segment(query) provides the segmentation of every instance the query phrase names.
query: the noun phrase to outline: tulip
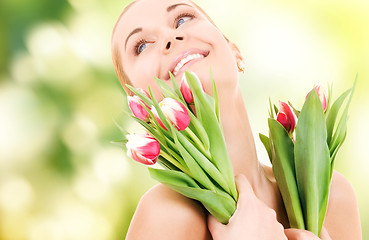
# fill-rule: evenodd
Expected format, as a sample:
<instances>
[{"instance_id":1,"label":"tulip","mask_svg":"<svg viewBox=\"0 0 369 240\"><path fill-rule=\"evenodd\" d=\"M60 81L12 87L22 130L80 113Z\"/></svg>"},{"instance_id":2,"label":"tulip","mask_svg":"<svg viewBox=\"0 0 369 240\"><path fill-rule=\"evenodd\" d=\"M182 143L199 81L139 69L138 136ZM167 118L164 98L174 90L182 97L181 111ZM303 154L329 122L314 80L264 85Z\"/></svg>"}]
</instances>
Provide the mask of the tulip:
<instances>
[{"instance_id":1,"label":"tulip","mask_svg":"<svg viewBox=\"0 0 369 240\"><path fill-rule=\"evenodd\" d=\"M173 126L175 126L177 130L181 131L187 128L190 122L190 117L187 108L181 103L174 99L170 98L164 98L159 104L160 107L163 113Z\"/></svg>"},{"instance_id":2,"label":"tulip","mask_svg":"<svg viewBox=\"0 0 369 240\"><path fill-rule=\"evenodd\" d=\"M323 91L325 90L322 90L320 85L316 85L315 84L314 89L316 92L321 102L323 109L324 113L326 111L327 107L327 94ZM307 98L310 92L309 92L306 97L305 99Z\"/></svg>"},{"instance_id":3,"label":"tulip","mask_svg":"<svg viewBox=\"0 0 369 240\"><path fill-rule=\"evenodd\" d=\"M185 100L188 104L190 104L194 103L194 101L192 91L190 87L189 86L188 82L186 78L186 74L185 76L184 74L180 84L180 90ZM196 78L201 85L203 90L204 90L204 88L200 81L195 74L196 73L191 72Z\"/></svg>"},{"instance_id":4,"label":"tulip","mask_svg":"<svg viewBox=\"0 0 369 240\"><path fill-rule=\"evenodd\" d=\"M149 122L149 114L146 110L142 105L143 103L147 108L148 106L136 95L132 96L127 96L128 103L129 107L132 112L134 116L142 120L142 121ZM142 89L137 89L140 91L144 94L149 97L149 96L146 91L145 91Z\"/></svg>"},{"instance_id":5,"label":"tulip","mask_svg":"<svg viewBox=\"0 0 369 240\"><path fill-rule=\"evenodd\" d=\"M295 114L294 114L292 109L287 103L280 101L280 106L279 111L277 115L277 120L286 130L289 134L292 134L296 125L296 119Z\"/></svg>"},{"instance_id":6,"label":"tulip","mask_svg":"<svg viewBox=\"0 0 369 240\"><path fill-rule=\"evenodd\" d=\"M166 131L167 129L162 122L159 116L155 107L153 106L151 106L151 111L153 114L155 118L161 127L165 129Z\"/></svg>"},{"instance_id":7,"label":"tulip","mask_svg":"<svg viewBox=\"0 0 369 240\"><path fill-rule=\"evenodd\" d=\"M141 88L137 88L137 90L144 94L146 96L151 99L150 94L149 96L148 92Z\"/></svg>"},{"instance_id":8,"label":"tulip","mask_svg":"<svg viewBox=\"0 0 369 240\"><path fill-rule=\"evenodd\" d=\"M317 93L322 104L323 110L325 112L327 108L327 98L326 93L322 89L320 85L316 85L314 88Z\"/></svg>"},{"instance_id":9,"label":"tulip","mask_svg":"<svg viewBox=\"0 0 369 240\"><path fill-rule=\"evenodd\" d=\"M128 135L127 136L128 141L126 145L127 149L127 155L134 160L138 162L142 163L146 165L151 165L155 164L160 153L160 146L157 140L148 134L144 134L140 134Z\"/></svg>"}]
</instances>

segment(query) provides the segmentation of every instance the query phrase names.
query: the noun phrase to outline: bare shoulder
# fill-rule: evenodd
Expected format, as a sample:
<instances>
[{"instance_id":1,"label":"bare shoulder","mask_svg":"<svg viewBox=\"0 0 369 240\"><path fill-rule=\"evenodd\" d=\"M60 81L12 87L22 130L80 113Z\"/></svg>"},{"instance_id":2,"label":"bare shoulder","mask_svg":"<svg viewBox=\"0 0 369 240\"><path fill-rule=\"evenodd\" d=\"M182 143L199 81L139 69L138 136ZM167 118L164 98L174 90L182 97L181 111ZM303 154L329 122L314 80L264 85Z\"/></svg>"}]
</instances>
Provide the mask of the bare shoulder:
<instances>
[{"instance_id":1,"label":"bare shoulder","mask_svg":"<svg viewBox=\"0 0 369 240\"><path fill-rule=\"evenodd\" d=\"M341 174L334 170L332 177L328 206L327 213L324 225L330 235L332 239L336 240L343 239L350 239L354 240L358 239L362 239L360 219L359 214L358 205L355 193L353 188L349 181Z\"/></svg>"},{"instance_id":2,"label":"bare shoulder","mask_svg":"<svg viewBox=\"0 0 369 240\"><path fill-rule=\"evenodd\" d=\"M158 184L149 190L141 199L131 222L126 239L131 240L139 239L142 240L148 239L153 240L158 239L162 240L169 239L211 239L207 226L207 214L201 204L195 201L183 196L167 187L162 184Z\"/></svg>"}]
</instances>

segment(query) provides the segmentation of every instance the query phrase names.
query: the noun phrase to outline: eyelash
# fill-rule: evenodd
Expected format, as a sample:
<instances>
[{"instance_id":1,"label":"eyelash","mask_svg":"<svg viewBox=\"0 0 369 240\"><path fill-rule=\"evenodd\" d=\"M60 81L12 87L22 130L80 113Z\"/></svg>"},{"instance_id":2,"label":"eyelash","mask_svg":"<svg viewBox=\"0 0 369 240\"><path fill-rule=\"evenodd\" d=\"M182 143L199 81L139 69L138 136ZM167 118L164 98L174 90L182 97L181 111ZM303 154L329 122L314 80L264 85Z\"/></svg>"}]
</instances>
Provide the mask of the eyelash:
<instances>
[{"instance_id":1,"label":"eyelash","mask_svg":"<svg viewBox=\"0 0 369 240\"><path fill-rule=\"evenodd\" d=\"M175 28L177 28L180 26L177 27L178 21L182 18L186 17L190 17L190 20L194 18L195 16L195 14L190 12L183 12L179 14L175 17L174 24ZM137 40L135 44L134 51L135 55L138 56L140 54L139 49L140 48L142 44L148 43L149 42L145 40L141 38L142 39Z\"/></svg>"},{"instance_id":2,"label":"eyelash","mask_svg":"<svg viewBox=\"0 0 369 240\"><path fill-rule=\"evenodd\" d=\"M175 27L177 28L178 21L182 18L187 17L191 18L190 19L190 20L194 18L195 16L196 15L190 12L183 12L179 14L178 15L175 19L174 22Z\"/></svg>"}]
</instances>

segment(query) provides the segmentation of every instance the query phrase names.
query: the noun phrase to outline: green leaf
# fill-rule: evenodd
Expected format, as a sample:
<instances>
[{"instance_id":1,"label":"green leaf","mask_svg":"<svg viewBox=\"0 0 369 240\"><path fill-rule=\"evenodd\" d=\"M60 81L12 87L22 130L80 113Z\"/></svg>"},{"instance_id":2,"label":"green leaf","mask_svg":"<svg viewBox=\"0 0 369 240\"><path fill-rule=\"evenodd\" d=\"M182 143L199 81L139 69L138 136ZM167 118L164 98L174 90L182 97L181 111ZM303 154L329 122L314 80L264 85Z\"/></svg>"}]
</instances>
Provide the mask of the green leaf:
<instances>
[{"instance_id":1,"label":"green leaf","mask_svg":"<svg viewBox=\"0 0 369 240\"><path fill-rule=\"evenodd\" d=\"M180 172L158 169L149 168L150 175L155 179L164 184L170 188L176 191L189 198L200 201L209 212L211 214L219 221L224 224L227 224L230 218L236 210L236 202L230 196L210 191L205 189L201 189L194 181L184 174Z\"/></svg>"},{"instance_id":2,"label":"green leaf","mask_svg":"<svg viewBox=\"0 0 369 240\"><path fill-rule=\"evenodd\" d=\"M169 183L172 185L183 186L195 188L199 188L200 187L196 182L196 181L183 172L167 170L152 168L148 168L151 176L152 177L160 182L165 183Z\"/></svg>"},{"instance_id":3,"label":"green leaf","mask_svg":"<svg viewBox=\"0 0 369 240\"><path fill-rule=\"evenodd\" d=\"M270 118L274 118L272 119L276 118L274 116L273 105L270 98L269 99L269 114Z\"/></svg>"},{"instance_id":4,"label":"green leaf","mask_svg":"<svg viewBox=\"0 0 369 240\"><path fill-rule=\"evenodd\" d=\"M169 122L163 113L156 99L152 93L151 88L149 88L149 92L152 99L152 104L155 108L158 114L158 116L165 127L166 129L170 129L171 123L169 123ZM158 123L158 127L160 128L160 126ZM154 119L155 121L155 116Z\"/></svg>"},{"instance_id":5,"label":"green leaf","mask_svg":"<svg viewBox=\"0 0 369 240\"><path fill-rule=\"evenodd\" d=\"M328 83L328 96L327 103L326 116L329 111L330 111L332 103L332 99L333 87L333 83L329 85Z\"/></svg>"},{"instance_id":6,"label":"green leaf","mask_svg":"<svg viewBox=\"0 0 369 240\"><path fill-rule=\"evenodd\" d=\"M327 132L324 113L320 100L314 88L308 96L302 108L296 130L295 152L295 161L296 177L305 219L306 229L319 236L325 216L327 203L329 192L331 166L330 161L330 156L327 141Z\"/></svg>"},{"instance_id":7,"label":"green leaf","mask_svg":"<svg viewBox=\"0 0 369 240\"><path fill-rule=\"evenodd\" d=\"M118 140L114 140L110 142L114 144L116 145L125 149L126 149L126 144L128 141L126 138L124 139Z\"/></svg>"},{"instance_id":8,"label":"green leaf","mask_svg":"<svg viewBox=\"0 0 369 240\"><path fill-rule=\"evenodd\" d=\"M351 91L351 89L350 89L346 91L338 98L336 100L332 105L332 107L328 110L327 115L326 123L327 127L327 142L331 147L331 143L334 126L337 118L338 113L345 99Z\"/></svg>"},{"instance_id":9,"label":"green leaf","mask_svg":"<svg viewBox=\"0 0 369 240\"><path fill-rule=\"evenodd\" d=\"M259 132L259 137L265 148L268 154L269 159L272 164L272 154L270 146L270 141L268 137L260 133Z\"/></svg>"},{"instance_id":10,"label":"green leaf","mask_svg":"<svg viewBox=\"0 0 369 240\"><path fill-rule=\"evenodd\" d=\"M210 70L210 75L212 83L213 93L213 97L215 102L214 103L215 107L215 111L219 124L220 122L220 114L219 101L219 97L217 91L216 85L213 77L211 69Z\"/></svg>"},{"instance_id":11,"label":"green leaf","mask_svg":"<svg viewBox=\"0 0 369 240\"><path fill-rule=\"evenodd\" d=\"M288 101L288 103L292 109L297 118L299 117L300 111L299 111L294 107L290 101Z\"/></svg>"},{"instance_id":12,"label":"green leaf","mask_svg":"<svg viewBox=\"0 0 369 240\"><path fill-rule=\"evenodd\" d=\"M223 177L217 168L213 165L211 161L207 158L194 146L180 133L182 132L176 132L178 140L182 145L205 172L221 187L227 192L231 195L230 189Z\"/></svg>"},{"instance_id":13,"label":"green leaf","mask_svg":"<svg viewBox=\"0 0 369 240\"><path fill-rule=\"evenodd\" d=\"M180 87L179 87L177 82L175 78L174 77L170 71L169 73L170 77L173 88L179 98L181 99L182 103L187 106L187 104L180 90Z\"/></svg>"},{"instance_id":14,"label":"green leaf","mask_svg":"<svg viewBox=\"0 0 369 240\"><path fill-rule=\"evenodd\" d=\"M279 111L278 107L274 104L273 103L274 110L277 117Z\"/></svg>"},{"instance_id":15,"label":"green leaf","mask_svg":"<svg viewBox=\"0 0 369 240\"><path fill-rule=\"evenodd\" d=\"M199 165L197 162L191 155L188 151L181 143L178 139L179 134L178 136L177 132L178 132L173 126L169 126L171 127L170 129L173 135L175 142L176 145L190 172L192 177L206 188L215 191L215 188L213 184L210 180L206 173Z\"/></svg>"},{"instance_id":16,"label":"green leaf","mask_svg":"<svg viewBox=\"0 0 369 240\"><path fill-rule=\"evenodd\" d=\"M343 141L344 141L347 129L348 112L349 106L351 102L354 91L356 87L358 76L359 75L357 75L354 82L350 96L347 102L344 110L341 117L336 129L335 133L333 135L330 146L330 153L333 154L334 152L338 152L335 150L341 146Z\"/></svg>"},{"instance_id":17,"label":"green leaf","mask_svg":"<svg viewBox=\"0 0 369 240\"><path fill-rule=\"evenodd\" d=\"M118 127L122 134L125 136L128 134L129 134L121 125L117 123L115 119L113 118L112 120L114 124ZM132 115L130 113L126 112L126 115Z\"/></svg>"},{"instance_id":18,"label":"green leaf","mask_svg":"<svg viewBox=\"0 0 369 240\"><path fill-rule=\"evenodd\" d=\"M189 112L190 117L190 121L196 130L196 131L204 146L205 150L209 150L210 145L208 136L203 126L199 120L192 112Z\"/></svg>"},{"instance_id":19,"label":"green leaf","mask_svg":"<svg viewBox=\"0 0 369 240\"><path fill-rule=\"evenodd\" d=\"M148 106L154 105L152 103L152 102L153 101L144 94L139 91L135 88L127 84L126 85L127 89L128 88L135 94Z\"/></svg>"},{"instance_id":20,"label":"green leaf","mask_svg":"<svg viewBox=\"0 0 369 240\"><path fill-rule=\"evenodd\" d=\"M296 181L294 157L294 144L283 126L277 121L269 117L268 122L270 133L271 152L273 160L272 169L280 190L287 213L290 225L291 228L305 229L303 214L301 206L299 193Z\"/></svg>"},{"instance_id":21,"label":"green leaf","mask_svg":"<svg viewBox=\"0 0 369 240\"><path fill-rule=\"evenodd\" d=\"M332 177L334 166L335 159L337 154L345 139L347 134L347 130L346 132L343 139L342 140L339 144L337 148L335 150L331 155L331 177Z\"/></svg>"},{"instance_id":22,"label":"green leaf","mask_svg":"<svg viewBox=\"0 0 369 240\"><path fill-rule=\"evenodd\" d=\"M191 73L185 72L188 82L192 90L196 107L196 111L201 122L209 138L210 147L210 151L212 158L214 164L222 174L227 183L231 190L233 196L236 200L238 195L235 184L232 165L231 164L221 126L215 113L214 110L207 100L206 93L202 89L201 85Z\"/></svg>"},{"instance_id":23,"label":"green leaf","mask_svg":"<svg viewBox=\"0 0 369 240\"><path fill-rule=\"evenodd\" d=\"M162 156L159 156L158 159L158 163L163 167L166 169L177 171L180 171L180 169L171 163L169 162L171 161L169 161Z\"/></svg>"}]
</instances>

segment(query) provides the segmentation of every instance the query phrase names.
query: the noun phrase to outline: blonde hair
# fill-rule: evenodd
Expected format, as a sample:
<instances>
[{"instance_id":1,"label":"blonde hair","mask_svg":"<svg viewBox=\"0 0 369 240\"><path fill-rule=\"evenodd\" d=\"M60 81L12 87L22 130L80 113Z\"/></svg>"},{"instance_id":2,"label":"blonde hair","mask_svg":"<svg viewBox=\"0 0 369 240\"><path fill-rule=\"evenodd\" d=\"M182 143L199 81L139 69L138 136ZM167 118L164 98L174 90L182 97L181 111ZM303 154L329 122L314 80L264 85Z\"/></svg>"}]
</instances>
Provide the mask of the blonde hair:
<instances>
[{"instance_id":1,"label":"blonde hair","mask_svg":"<svg viewBox=\"0 0 369 240\"><path fill-rule=\"evenodd\" d=\"M121 84L124 89L128 95L132 95L132 93L126 86L126 84L132 85L132 84L130 80L124 70L120 52L119 50L119 46L117 44L113 44L113 40L111 44L112 59L116 73ZM128 10L131 6L139 0L135 0L125 7L121 14L120 15L113 29L112 35L112 41L116 32L117 26L119 22L122 17ZM193 5L202 13L203 13L214 26L217 26L214 22L202 8L190 0ZM226 40L229 41L224 35L223 35Z\"/></svg>"}]
</instances>

